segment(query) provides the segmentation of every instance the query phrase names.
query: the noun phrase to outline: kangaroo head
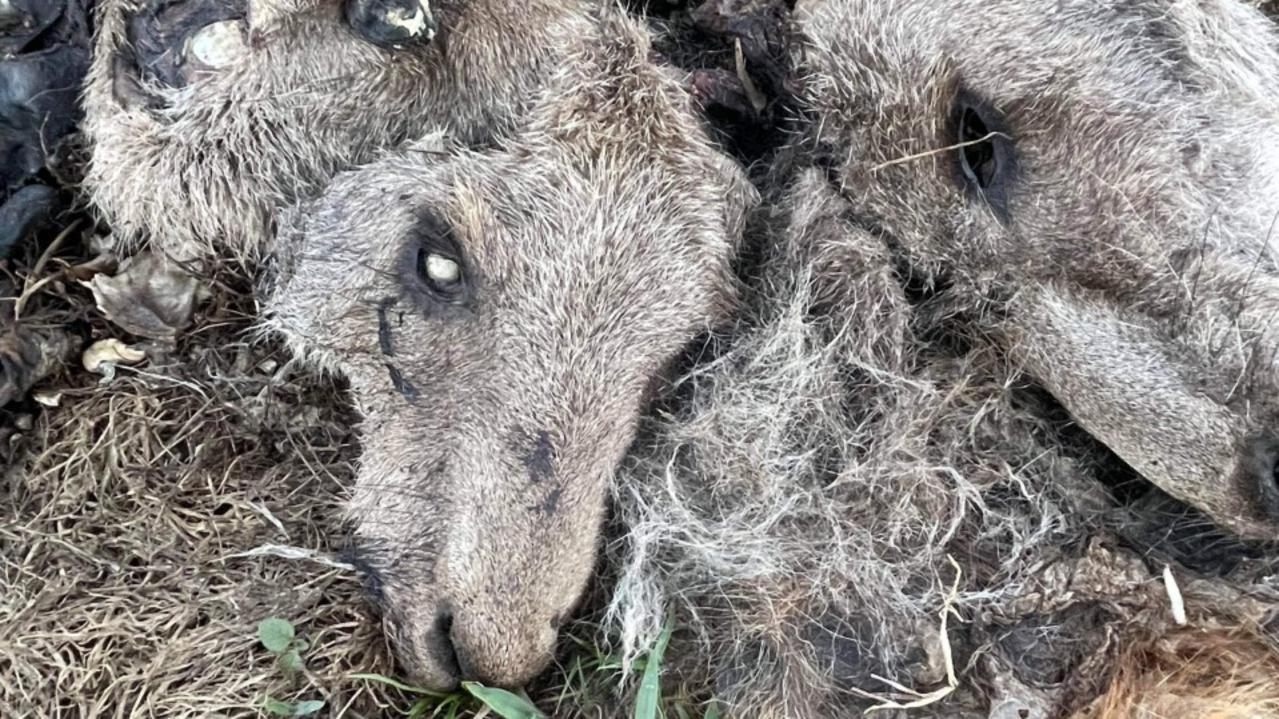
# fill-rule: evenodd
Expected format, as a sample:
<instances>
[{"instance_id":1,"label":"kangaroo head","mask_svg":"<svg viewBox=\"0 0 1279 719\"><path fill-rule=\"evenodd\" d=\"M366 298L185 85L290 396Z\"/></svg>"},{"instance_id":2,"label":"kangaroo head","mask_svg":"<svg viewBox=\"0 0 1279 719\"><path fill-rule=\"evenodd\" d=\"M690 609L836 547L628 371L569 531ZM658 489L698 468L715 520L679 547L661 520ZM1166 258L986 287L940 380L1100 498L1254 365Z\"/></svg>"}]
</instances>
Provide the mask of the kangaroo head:
<instances>
[{"instance_id":1,"label":"kangaroo head","mask_svg":"<svg viewBox=\"0 0 1279 719\"><path fill-rule=\"evenodd\" d=\"M86 181L96 204L108 215L119 237L136 240L147 237L162 250L193 260L212 246L254 257L269 240L273 210L316 194L335 172L372 160L380 151L435 129L447 129L463 140L481 140L513 123L544 80L565 38L577 37L588 20L579 0L437 0L144 0L101 0L98 38L86 93L86 130L93 147Z\"/></svg>"},{"instance_id":2,"label":"kangaroo head","mask_svg":"<svg viewBox=\"0 0 1279 719\"><path fill-rule=\"evenodd\" d=\"M928 277L964 307L980 336L1002 345L1072 413L1077 422L1149 480L1244 536L1273 538L1279 525L1279 256L1275 254L1279 196L1279 55L1273 27L1256 11L1232 0L799 0L796 13L811 144L858 225L880 237L910 271Z\"/></svg>"},{"instance_id":3,"label":"kangaroo head","mask_svg":"<svg viewBox=\"0 0 1279 719\"><path fill-rule=\"evenodd\" d=\"M411 674L429 686L450 687L461 677L509 686L522 684L550 661L558 624L572 611L592 573L609 479L628 446L650 390L686 344L723 318L734 297L730 266L740 217L754 194L733 164L710 148L678 84L648 62L648 42L631 23L607 22L538 105L528 128L489 151L409 151L336 178L319 201L301 208L283 223L284 275L271 303L272 322L305 354L345 375L365 419L362 464L351 505L359 561L374 586L391 636Z\"/></svg>"}]
</instances>

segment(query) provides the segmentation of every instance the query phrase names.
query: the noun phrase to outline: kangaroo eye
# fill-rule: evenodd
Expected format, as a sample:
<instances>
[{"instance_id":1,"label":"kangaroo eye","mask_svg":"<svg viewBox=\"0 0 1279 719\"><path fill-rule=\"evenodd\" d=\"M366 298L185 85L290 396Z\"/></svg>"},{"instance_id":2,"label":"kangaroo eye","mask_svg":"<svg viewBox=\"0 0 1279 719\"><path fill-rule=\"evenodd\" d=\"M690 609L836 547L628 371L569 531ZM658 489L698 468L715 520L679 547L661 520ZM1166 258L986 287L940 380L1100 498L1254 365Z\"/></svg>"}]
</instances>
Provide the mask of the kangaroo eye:
<instances>
[{"instance_id":1,"label":"kangaroo eye","mask_svg":"<svg viewBox=\"0 0 1279 719\"><path fill-rule=\"evenodd\" d=\"M425 295L436 303L463 304L467 301L470 290L465 262L461 251L447 223L440 217L431 213L421 212L408 247L413 251L407 258L412 262L412 272L415 277L413 284Z\"/></svg>"},{"instance_id":2,"label":"kangaroo eye","mask_svg":"<svg viewBox=\"0 0 1279 719\"><path fill-rule=\"evenodd\" d=\"M959 133L960 155L961 167L969 181L976 184L979 189L986 190L994 184L998 169L993 137L988 127L973 108L965 108L961 121Z\"/></svg>"},{"instance_id":3,"label":"kangaroo eye","mask_svg":"<svg viewBox=\"0 0 1279 719\"><path fill-rule=\"evenodd\" d=\"M461 269L459 264L454 260L437 253L421 250L419 253L420 273L425 280L440 287L446 287L459 283L461 276Z\"/></svg>"},{"instance_id":4,"label":"kangaroo eye","mask_svg":"<svg viewBox=\"0 0 1279 719\"><path fill-rule=\"evenodd\" d=\"M461 302L463 293L462 264L453 258L424 247L417 250L417 275L430 293L441 302Z\"/></svg>"},{"instance_id":5,"label":"kangaroo eye","mask_svg":"<svg viewBox=\"0 0 1279 719\"><path fill-rule=\"evenodd\" d=\"M983 198L1002 221L1007 221L1009 213L1007 189L1015 169L1015 154L1011 133L1004 118L987 105L962 92L953 110L953 122L958 168L964 185Z\"/></svg>"}]
</instances>

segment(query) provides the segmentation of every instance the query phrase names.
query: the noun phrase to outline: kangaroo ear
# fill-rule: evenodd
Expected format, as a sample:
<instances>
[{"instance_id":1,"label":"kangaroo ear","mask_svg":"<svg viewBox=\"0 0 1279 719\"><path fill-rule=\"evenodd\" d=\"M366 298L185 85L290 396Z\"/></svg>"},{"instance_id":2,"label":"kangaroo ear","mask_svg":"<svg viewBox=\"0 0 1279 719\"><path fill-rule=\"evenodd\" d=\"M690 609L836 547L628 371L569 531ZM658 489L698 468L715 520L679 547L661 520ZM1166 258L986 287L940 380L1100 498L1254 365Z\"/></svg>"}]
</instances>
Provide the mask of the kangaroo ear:
<instances>
[{"instance_id":1,"label":"kangaroo ear","mask_svg":"<svg viewBox=\"0 0 1279 719\"><path fill-rule=\"evenodd\" d=\"M1273 97L1279 78L1279 41L1276 37L1274 19L1255 6L1230 0L1207 0L1197 3L1172 3L1168 16L1180 29L1181 39L1188 55L1194 59L1198 72L1207 76L1213 85L1227 84L1242 94L1265 98Z\"/></svg>"},{"instance_id":2,"label":"kangaroo ear","mask_svg":"<svg viewBox=\"0 0 1279 719\"><path fill-rule=\"evenodd\" d=\"M306 233L307 219L316 203L312 201L303 201L278 211L273 221L275 238L273 253L262 283L264 295L274 301L285 289L295 274L297 262L302 253L302 247Z\"/></svg>"},{"instance_id":3,"label":"kangaroo ear","mask_svg":"<svg viewBox=\"0 0 1279 719\"><path fill-rule=\"evenodd\" d=\"M411 153L446 154L457 147L457 143L451 139L446 131L440 130L431 132L420 138L409 142L404 148Z\"/></svg>"},{"instance_id":4,"label":"kangaroo ear","mask_svg":"<svg viewBox=\"0 0 1279 719\"><path fill-rule=\"evenodd\" d=\"M724 222L725 228L737 249L742 247L747 222L752 212L760 205L760 195L750 181L741 165L727 155L717 154L714 161L717 173L724 181L725 211Z\"/></svg>"}]
</instances>

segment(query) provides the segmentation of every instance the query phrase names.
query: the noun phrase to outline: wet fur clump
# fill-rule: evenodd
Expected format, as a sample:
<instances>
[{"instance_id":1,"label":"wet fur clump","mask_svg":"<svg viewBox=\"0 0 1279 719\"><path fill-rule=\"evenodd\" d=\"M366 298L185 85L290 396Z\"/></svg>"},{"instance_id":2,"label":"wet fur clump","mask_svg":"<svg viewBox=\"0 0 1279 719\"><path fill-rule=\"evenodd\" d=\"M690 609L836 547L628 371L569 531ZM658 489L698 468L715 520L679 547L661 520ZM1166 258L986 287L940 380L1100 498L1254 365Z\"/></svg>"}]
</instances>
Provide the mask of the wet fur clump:
<instances>
[{"instance_id":1,"label":"wet fur clump","mask_svg":"<svg viewBox=\"0 0 1279 719\"><path fill-rule=\"evenodd\" d=\"M714 359L681 378L676 400L649 422L616 493L628 533L618 546L626 566L612 607L626 649L634 651L652 637L669 607L680 614L676 626L690 627L694 669L711 675L719 698L747 716L850 716L867 706L851 689L891 690L873 674L919 688L942 682L938 616L949 601L964 617L977 613L1009 614L1009 605L1033 587L1043 566L1077 557L1089 528L1080 509L1105 502L1104 491L1085 483L1074 461L1054 453L1042 422L1018 406L1020 381L992 354L942 358L917 337L916 314L882 248L831 243L845 227L838 213L818 199L796 208L800 223L816 225L807 234L779 244L751 300L750 309ZM961 662L976 648L956 635Z\"/></svg>"}]
</instances>

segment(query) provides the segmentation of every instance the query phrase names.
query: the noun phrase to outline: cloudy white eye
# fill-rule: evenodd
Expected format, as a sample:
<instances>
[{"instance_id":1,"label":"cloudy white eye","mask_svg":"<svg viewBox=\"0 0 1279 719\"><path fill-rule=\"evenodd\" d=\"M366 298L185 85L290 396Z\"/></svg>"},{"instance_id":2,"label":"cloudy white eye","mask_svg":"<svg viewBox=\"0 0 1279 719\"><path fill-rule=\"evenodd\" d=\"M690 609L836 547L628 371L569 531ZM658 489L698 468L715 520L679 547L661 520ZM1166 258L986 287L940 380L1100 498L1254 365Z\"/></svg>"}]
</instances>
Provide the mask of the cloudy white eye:
<instances>
[{"instance_id":1,"label":"cloudy white eye","mask_svg":"<svg viewBox=\"0 0 1279 719\"><path fill-rule=\"evenodd\" d=\"M188 52L190 57L200 64L211 69L221 69L230 65L239 58L246 54L248 49L245 43L240 20L229 20L206 25L188 40Z\"/></svg>"},{"instance_id":2,"label":"cloudy white eye","mask_svg":"<svg viewBox=\"0 0 1279 719\"><path fill-rule=\"evenodd\" d=\"M461 302L465 287L462 265L458 260L440 251L428 248L420 248L417 254L416 268L417 273L431 295L437 300L445 302Z\"/></svg>"},{"instance_id":3,"label":"cloudy white eye","mask_svg":"<svg viewBox=\"0 0 1279 719\"><path fill-rule=\"evenodd\" d=\"M460 279L461 271L459 264L455 261L436 253L430 252L425 255L425 278L429 281L442 285L456 284Z\"/></svg>"},{"instance_id":4,"label":"cloudy white eye","mask_svg":"<svg viewBox=\"0 0 1279 719\"><path fill-rule=\"evenodd\" d=\"M444 305L469 305L475 286L471 274L474 267L457 235L445 217L429 208L420 208L415 212L416 218L413 227L406 236L401 272L406 281L406 288L411 289L424 300L423 308L430 312Z\"/></svg>"}]
</instances>

